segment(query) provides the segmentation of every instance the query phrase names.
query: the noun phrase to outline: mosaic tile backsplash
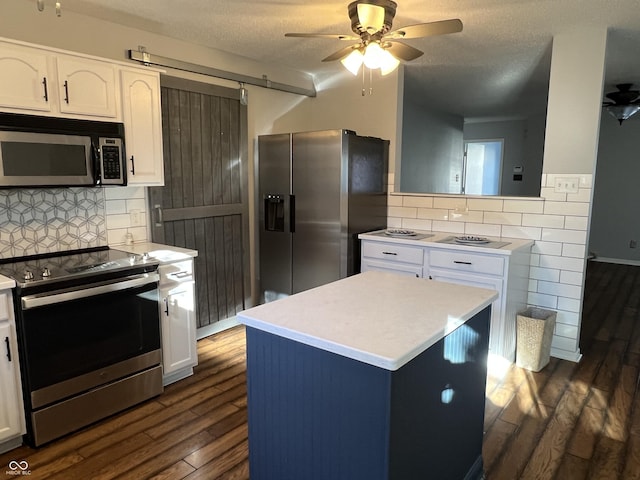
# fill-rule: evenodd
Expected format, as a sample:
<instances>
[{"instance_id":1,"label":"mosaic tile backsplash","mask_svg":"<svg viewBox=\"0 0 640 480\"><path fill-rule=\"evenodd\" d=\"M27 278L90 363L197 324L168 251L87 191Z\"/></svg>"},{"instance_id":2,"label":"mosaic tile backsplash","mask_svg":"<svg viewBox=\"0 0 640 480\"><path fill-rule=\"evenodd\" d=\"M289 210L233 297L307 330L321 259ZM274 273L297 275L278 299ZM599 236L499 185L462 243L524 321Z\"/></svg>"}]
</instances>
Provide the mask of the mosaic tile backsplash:
<instances>
[{"instance_id":1,"label":"mosaic tile backsplash","mask_svg":"<svg viewBox=\"0 0 640 480\"><path fill-rule=\"evenodd\" d=\"M79 188L21 189L0 190L0 258L6 258L100 246L107 245L107 232L105 216L105 200L103 188Z\"/></svg>"}]
</instances>

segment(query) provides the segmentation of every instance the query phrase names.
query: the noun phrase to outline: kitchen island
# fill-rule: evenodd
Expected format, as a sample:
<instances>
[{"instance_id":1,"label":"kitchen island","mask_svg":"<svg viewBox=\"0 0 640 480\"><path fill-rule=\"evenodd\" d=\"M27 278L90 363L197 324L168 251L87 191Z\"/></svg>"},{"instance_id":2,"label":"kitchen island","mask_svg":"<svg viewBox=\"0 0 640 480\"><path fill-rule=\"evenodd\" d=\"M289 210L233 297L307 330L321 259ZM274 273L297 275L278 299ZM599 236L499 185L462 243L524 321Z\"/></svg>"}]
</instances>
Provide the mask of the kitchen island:
<instances>
[{"instance_id":1,"label":"kitchen island","mask_svg":"<svg viewBox=\"0 0 640 480\"><path fill-rule=\"evenodd\" d=\"M247 326L247 365L250 471L252 480L306 479L311 480L398 480L430 478L447 479L480 478L482 474L482 444L488 334L491 304L498 295L495 291L408 277L382 272L366 272L242 312L237 318Z\"/></svg>"}]
</instances>

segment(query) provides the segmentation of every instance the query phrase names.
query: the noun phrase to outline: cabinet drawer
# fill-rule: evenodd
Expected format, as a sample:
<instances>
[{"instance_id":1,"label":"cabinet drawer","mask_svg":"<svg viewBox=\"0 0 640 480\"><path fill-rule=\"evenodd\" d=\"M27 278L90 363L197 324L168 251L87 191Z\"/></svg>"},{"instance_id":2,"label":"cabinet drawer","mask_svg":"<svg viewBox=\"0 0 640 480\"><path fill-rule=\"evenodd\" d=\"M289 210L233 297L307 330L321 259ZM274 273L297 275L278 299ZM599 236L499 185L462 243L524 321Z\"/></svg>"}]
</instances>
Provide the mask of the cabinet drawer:
<instances>
[{"instance_id":1,"label":"cabinet drawer","mask_svg":"<svg viewBox=\"0 0 640 480\"><path fill-rule=\"evenodd\" d=\"M395 273L420 278L422 278L422 266L402 264L395 262L376 260L368 260L368 259L362 262L361 269L362 272L371 271L379 271Z\"/></svg>"},{"instance_id":2,"label":"cabinet drawer","mask_svg":"<svg viewBox=\"0 0 640 480\"><path fill-rule=\"evenodd\" d=\"M503 275L505 262L504 258L500 257L472 253L444 250L433 249L430 253L430 258L429 265L433 267L450 269L468 272L483 273L493 275Z\"/></svg>"},{"instance_id":3,"label":"cabinet drawer","mask_svg":"<svg viewBox=\"0 0 640 480\"><path fill-rule=\"evenodd\" d=\"M389 261L415 264L422 265L424 252L422 248L400 245L375 242L363 242L362 251L364 257L382 259Z\"/></svg>"}]
</instances>

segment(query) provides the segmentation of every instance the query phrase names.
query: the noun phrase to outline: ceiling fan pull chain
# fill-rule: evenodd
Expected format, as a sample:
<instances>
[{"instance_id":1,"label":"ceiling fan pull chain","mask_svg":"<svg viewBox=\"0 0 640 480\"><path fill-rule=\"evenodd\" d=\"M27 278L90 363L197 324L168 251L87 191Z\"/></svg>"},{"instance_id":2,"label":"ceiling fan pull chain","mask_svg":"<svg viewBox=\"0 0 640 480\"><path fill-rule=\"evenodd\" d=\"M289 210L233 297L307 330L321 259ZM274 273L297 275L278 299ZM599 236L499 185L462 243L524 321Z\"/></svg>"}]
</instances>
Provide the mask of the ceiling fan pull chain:
<instances>
[{"instance_id":1,"label":"ceiling fan pull chain","mask_svg":"<svg viewBox=\"0 0 640 480\"><path fill-rule=\"evenodd\" d=\"M371 69L369 69L369 95L372 95L373 89L372 82L373 84L373 78L372 74L373 70Z\"/></svg>"},{"instance_id":2,"label":"ceiling fan pull chain","mask_svg":"<svg viewBox=\"0 0 640 480\"><path fill-rule=\"evenodd\" d=\"M362 84L361 95L364 96L365 96L365 71L366 69L363 64L362 69Z\"/></svg>"}]
</instances>

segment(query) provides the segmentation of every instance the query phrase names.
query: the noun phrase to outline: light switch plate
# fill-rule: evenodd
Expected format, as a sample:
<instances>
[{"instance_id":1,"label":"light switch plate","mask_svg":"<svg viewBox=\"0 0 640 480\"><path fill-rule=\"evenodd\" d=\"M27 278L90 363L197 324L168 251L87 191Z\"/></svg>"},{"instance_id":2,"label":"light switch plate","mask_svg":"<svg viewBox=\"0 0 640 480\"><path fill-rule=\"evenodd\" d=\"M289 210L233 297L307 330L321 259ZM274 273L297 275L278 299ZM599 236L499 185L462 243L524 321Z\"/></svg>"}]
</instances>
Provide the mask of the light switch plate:
<instances>
[{"instance_id":1,"label":"light switch plate","mask_svg":"<svg viewBox=\"0 0 640 480\"><path fill-rule=\"evenodd\" d=\"M554 191L557 193L578 193L579 185L580 180L579 177L555 177Z\"/></svg>"}]
</instances>

